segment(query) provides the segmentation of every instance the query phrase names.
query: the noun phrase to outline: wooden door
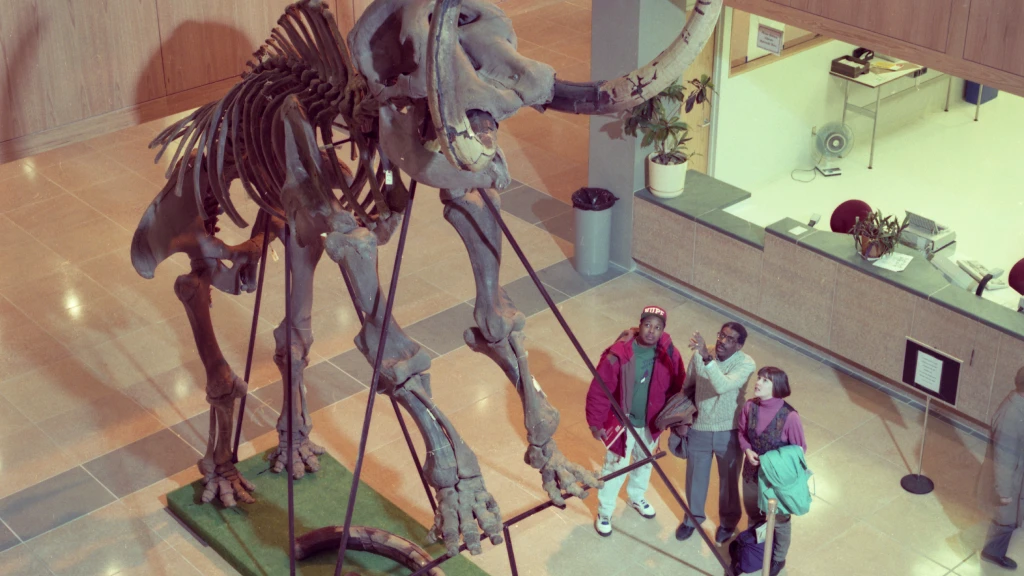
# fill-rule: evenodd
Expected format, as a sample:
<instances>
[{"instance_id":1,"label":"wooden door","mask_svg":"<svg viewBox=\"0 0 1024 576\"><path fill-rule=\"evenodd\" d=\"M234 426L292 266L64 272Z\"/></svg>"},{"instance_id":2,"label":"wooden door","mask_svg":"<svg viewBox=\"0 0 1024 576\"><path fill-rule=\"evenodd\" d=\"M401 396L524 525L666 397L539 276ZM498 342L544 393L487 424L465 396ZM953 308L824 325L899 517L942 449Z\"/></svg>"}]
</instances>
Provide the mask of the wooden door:
<instances>
[{"instance_id":1,"label":"wooden door","mask_svg":"<svg viewBox=\"0 0 1024 576\"><path fill-rule=\"evenodd\" d=\"M1024 4L1019 0L973 0L970 7L970 15L964 54L964 59L1019 75L1024 76Z\"/></svg>"}]
</instances>

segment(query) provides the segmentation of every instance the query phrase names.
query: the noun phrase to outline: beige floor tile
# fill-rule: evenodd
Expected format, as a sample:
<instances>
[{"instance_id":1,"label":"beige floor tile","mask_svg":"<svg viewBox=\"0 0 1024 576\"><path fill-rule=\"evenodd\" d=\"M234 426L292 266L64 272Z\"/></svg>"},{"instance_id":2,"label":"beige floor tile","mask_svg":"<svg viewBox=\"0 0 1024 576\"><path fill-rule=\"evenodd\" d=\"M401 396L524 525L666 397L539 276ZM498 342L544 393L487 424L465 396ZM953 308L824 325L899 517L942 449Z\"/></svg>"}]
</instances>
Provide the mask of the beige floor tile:
<instances>
[{"instance_id":1,"label":"beige floor tile","mask_svg":"<svg viewBox=\"0 0 1024 576\"><path fill-rule=\"evenodd\" d=\"M841 385L829 384L831 368L823 366L810 378L814 385L795 387L791 402L801 412L801 417L820 426L837 435L844 436L864 424L878 418L880 414L892 414L898 401L866 385L843 376Z\"/></svg>"},{"instance_id":2,"label":"beige floor tile","mask_svg":"<svg viewBox=\"0 0 1024 576\"><path fill-rule=\"evenodd\" d=\"M10 434L15 433L31 423L26 417L19 412L15 406L5 399L0 396L0 438L4 437Z\"/></svg>"},{"instance_id":3,"label":"beige floor tile","mask_svg":"<svg viewBox=\"0 0 1024 576\"><path fill-rule=\"evenodd\" d=\"M181 487L192 483L201 477L198 468L193 466L168 478L155 483L121 499L119 502L127 508L130 517L142 520L148 528L169 544L173 546L192 536L179 520L173 516L167 507L167 494Z\"/></svg>"},{"instance_id":4,"label":"beige floor tile","mask_svg":"<svg viewBox=\"0 0 1024 576\"><path fill-rule=\"evenodd\" d=\"M91 152L69 159L60 161L48 166L38 168L37 172L55 183L66 191L71 192L106 181L114 177L119 172L127 170L110 157L100 152Z\"/></svg>"},{"instance_id":5,"label":"beige floor tile","mask_svg":"<svg viewBox=\"0 0 1024 576\"><path fill-rule=\"evenodd\" d=\"M932 494L921 496L905 493L865 521L875 528L948 569L953 569L974 552L974 544L980 545L984 542L972 542L972 528L987 523L987 519L975 509L967 507L957 501Z\"/></svg>"},{"instance_id":6,"label":"beige floor tile","mask_svg":"<svg viewBox=\"0 0 1024 576\"><path fill-rule=\"evenodd\" d=\"M29 159L20 159L0 164L0 182L13 178L30 174L34 171L31 163Z\"/></svg>"},{"instance_id":7,"label":"beige floor tile","mask_svg":"<svg viewBox=\"0 0 1024 576\"><path fill-rule=\"evenodd\" d=\"M160 322L184 314L184 308L173 292L173 286L176 276L188 272L173 261L167 260L157 270L155 278L146 280L136 272L131 263L130 256L127 250L121 249L89 259L76 265L88 277L125 303L130 309L152 323Z\"/></svg>"},{"instance_id":8,"label":"beige floor tile","mask_svg":"<svg viewBox=\"0 0 1024 576\"><path fill-rule=\"evenodd\" d=\"M138 225L145 211L161 189L158 186L132 171L124 170L115 174L113 178L104 182L77 190L74 195L96 210L109 218L127 230L134 231Z\"/></svg>"},{"instance_id":9,"label":"beige floor tile","mask_svg":"<svg viewBox=\"0 0 1024 576\"><path fill-rule=\"evenodd\" d=\"M38 424L57 445L77 462L81 464L154 433L164 427L155 417L124 394L115 391L67 413Z\"/></svg>"},{"instance_id":10,"label":"beige floor tile","mask_svg":"<svg viewBox=\"0 0 1024 576\"><path fill-rule=\"evenodd\" d=\"M857 523L851 528L839 534L827 553L818 554L806 564L787 566L786 571L793 575L800 576L818 574L842 574L852 576L873 576L883 574L898 574L910 576L940 576L948 573L947 569L901 545L881 532L863 523Z\"/></svg>"},{"instance_id":11,"label":"beige floor tile","mask_svg":"<svg viewBox=\"0 0 1024 576\"><path fill-rule=\"evenodd\" d=\"M1002 576L1012 573L1001 567L982 560L979 552L976 552L966 560L952 572L953 576ZM1020 534L1020 529L1015 534L1008 551L1007 556L1018 561L1024 557L1024 538Z\"/></svg>"},{"instance_id":12,"label":"beige floor tile","mask_svg":"<svg viewBox=\"0 0 1024 576\"><path fill-rule=\"evenodd\" d=\"M578 341L585 347L603 344L605 346L611 345L623 331L630 326L597 310L578 298L574 298L559 304L558 308L566 322L573 331ZM549 309L532 316L527 325L527 338L567 358L578 358L578 352L553 313Z\"/></svg>"},{"instance_id":13,"label":"beige floor tile","mask_svg":"<svg viewBox=\"0 0 1024 576\"><path fill-rule=\"evenodd\" d=\"M38 322L50 316L60 317L70 314L68 311L108 298L111 294L99 284L73 265L67 264L61 266L54 271L38 278L0 289L1 293L20 310Z\"/></svg>"},{"instance_id":14,"label":"beige floor tile","mask_svg":"<svg viewBox=\"0 0 1024 576\"><path fill-rule=\"evenodd\" d=\"M792 518L792 543L787 558L787 566L796 567L811 563L818 556L830 554L835 547L844 545L838 537L856 524L857 520L818 498L813 498L809 512L802 516ZM746 518L742 525L747 528Z\"/></svg>"},{"instance_id":15,"label":"beige floor tile","mask_svg":"<svg viewBox=\"0 0 1024 576\"><path fill-rule=\"evenodd\" d=\"M174 368L165 373L129 386L122 391L129 397L152 414L165 426L171 426L205 411L210 407L206 399L206 372L201 362L197 359Z\"/></svg>"},{"instance_id":16,"label":"beige floor tile","mask_svg":"<svg viewBox=\"0 0 1024 576\"><path fill-rule=\"evenodd\" d=\"M9 169L5 173L12 175L6 178L0 177L0 188L3 192L4 198L4 206L0 210L4 212L13 211L37 202L50 199L61 195L64 191L58 186L35 171L29 170L18 172ZM0 167L8 167L8 163Z\"/></svg>"},{"instance_id":17,"label":"beige floor tile","mask_svg":"<svg viewBox=\"0 0 1024 576\"><path fill-rule=\"evenodd\" d=\"M0 553L0 576L52 576L52 574L44 563L32 553L28 546L24 544L19 545Z\"/></svg>"},{"instance_id":18,"label":"beige floor tile","mask_svg":"<svg viewBox=\"0 0 1024 576\"><path fill-rule=\"evenodd\" d=\"M29 158L25 159L26 164L34 170L38 170L63 161L68 161L73 159L93 152L93 150L87 143L79 142L35 155Z\"/></svg>"},{"instance_id":19,"label":"beige floor tile","mask_svg":"<svg viewBox=\"0 0 1024 576\"><path fill-rule=\"evenodd\" d=\"M903 494L899 481L906 474L906 470L872 453L850 438L842 438L807 458L808 467L812 471L817 496L838 508L842 513L860 518L867 518Z\"/></svg>"},{"instance_id":20,"label":"beige floor tile","mask_svg":"<svg viewBox=\"0 0 1024 576\"><path fill-rule=\"evenodd\" d=\"M107 296L52 314L48 314L37 319L40 326L69 349L77 352L86 350L110 340L115 340L144 328L148 324L144 318L127 308L115 296Z\"/></svg>"},{"instance_id":21,"label":"beige floor tile","mask_svg":"<svg viewBox=\"0 0 1024 576\"><path fill-rule=\"evenodd\" d=\"M70 355L69 351L5 299L0 296L0 383L4 382L32 371L38 367L48 365Z\"/></svg>"},{"instance_id":22,"label":"beige floor tile","mask_svg":"<svg viewBox=\"0 0 1024 576\"><path fill-rule=\"evenodd\" d=\"M687 302L686 298L667 289L644 279L633 273L628 273L573 298L593 310L598 310L602 313L618 321L624 328L638 324L640 313L644 307L652 304L671 310ZM685 344L693 330L686 322L677 321L675 315L669 316L667 329L679 335L674 338ZM706 328L698 326L697 328L710 334L715 334L722 323L716 322Z\"/></svg>"},{"instance_id":23,"label":"beige floor tile","mask_svg":"<svg viewBox=\"0 0 1024 576\"><path fill-rule=\"evenodd\" d=\"M76 357L68 357L42 367L19 377L7 380L0 384L0 392L9 401L26 417L32 421L38 423L81 407L109 393L112 389L107 381L90 374Z\"/></svg>"},{"instance_id":24,"label":"beige floor tile","mask_svg":"<svg viewBox=\"0 0 1024 576\"><path fill-rule=\"evenodd\" d=\"M344 465L351 468L355 463L369 395L369 391L362 391L333 405L313 413L313 441L325 447L331 455ZM381 395L375 400L371 425L366 446L366 452L371 453L386 445L403 438L401 430L390 401L386 396ZM411 425L411 421L407 417L407 423Z\"/></svg>"},{"instance_id":25,"label":"beige floor tile","mask_svg":"<svg viewBox=\"0 0 1024 576\"><path fill-rule=\"evenodd\" d=\"M536 179L526 182L538 190L546 193L554 198L567 204L571 204L571 195L580 188L588 185L588 170L585 163L574 163L571 158L567 158L559 167L543 168L538 168Z\"/></svg>"},{"instance_id":26,"label":"beige floor tile","mask_svg":"<svg viewBox=\"0 0 1024 576\"><path fill-rule=\"evenodd\" d=\"M197 576L203 574L192 566L184 556L173 548L161 548L148 554L142 563L117 572L115 576Z\"/></svg>"},{"instance_id":27,"label":"beige floor tile","mask_svg":"<svg viewBox=\"0 0 1024 576\"><path fill-rule=\"evenodd\" d=\"M112 252L126 252L125 247L131 245L132 233L107 218L103 218L90 221L84 224L72 227L41 239L42 243L64 258L73 263L81 262L100 255Z\"/></svg>"},{"instance_id":28,"label":"beige floor tile","mask_svg":"<svg viewBox=\"0 0 1024 576\"><path fill-rule=\"evenodd\" d=\"M0 499L8 496L70 469L75 463L66 455L36 426L31 425L0 438L0 462L4 463L0 471Z\"/></svg>"},{"instance_id":29,"label":"beige floor tile","mask_svg":"<svg viewBox=\"0 0 1024 576\"><path fill-rule=\"evenodd\" d=\"M63 194L7 213L8 218L35 238L40 239L58 234L63 231L102 217L101 214L70 194Z\"/></svg>"},{"instance_id":30,"label":"beige floor tile","mask_svg":"<svg viewBox=\"0 0 1024 576\"><path fill-rule=\"evenodd\" d=\"M169 545L153 532L123 504L116 502L36 538L28 543L32 551L43 560L56 576L75 574L116 574L123 570L133 569L155 561L155 555L170 549Z\"/></svg>"},{"instance_id":31,"label":"beige floor tile","mask_svg":"<svg viewBox=\"0 0 1024 576\"><path fill-rule=\"evenodd\" d=\"M0 234L14 241L4 244L8 248L0 254L0 270L4 271L0 278L0 288L14 285L33 280L56 271L68 261L5 218L0 217L0 226L7 231Z\"/></svg>"}]
</instances>

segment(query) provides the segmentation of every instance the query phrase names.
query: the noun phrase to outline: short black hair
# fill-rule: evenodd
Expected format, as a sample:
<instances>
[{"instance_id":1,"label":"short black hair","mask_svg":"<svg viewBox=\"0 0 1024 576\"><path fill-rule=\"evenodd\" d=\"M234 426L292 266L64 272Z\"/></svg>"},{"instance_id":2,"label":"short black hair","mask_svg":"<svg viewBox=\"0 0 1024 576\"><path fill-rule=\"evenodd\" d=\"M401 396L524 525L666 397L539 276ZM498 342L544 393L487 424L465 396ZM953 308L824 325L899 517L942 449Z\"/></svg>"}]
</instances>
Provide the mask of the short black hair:
<instances>
[{"instance_id":1,"label":"short black hair","mask_svg":"<svg viewBox=\"0 0 1024 576\"><path fill-rule=\"evenodd\" d=\"M722 327L722 329L728 328L737 333L737 341L740 345L744 344L747 337L747 331L744 326L736 322L726 322Z\"/></svg>"},{"instance_id":2,"label":"short black hair","mask_svg":"<svg viewBox=\"0 0 1024 576\"><path fill-rule=\"evenodd\" d=\"M791 389L789 384L788 377L784 371L776 367L770 366L762 367L758 372L758 377L767 379L773 383L773 398L785 398L791 395Z\"/></svg>"}]
</instances>

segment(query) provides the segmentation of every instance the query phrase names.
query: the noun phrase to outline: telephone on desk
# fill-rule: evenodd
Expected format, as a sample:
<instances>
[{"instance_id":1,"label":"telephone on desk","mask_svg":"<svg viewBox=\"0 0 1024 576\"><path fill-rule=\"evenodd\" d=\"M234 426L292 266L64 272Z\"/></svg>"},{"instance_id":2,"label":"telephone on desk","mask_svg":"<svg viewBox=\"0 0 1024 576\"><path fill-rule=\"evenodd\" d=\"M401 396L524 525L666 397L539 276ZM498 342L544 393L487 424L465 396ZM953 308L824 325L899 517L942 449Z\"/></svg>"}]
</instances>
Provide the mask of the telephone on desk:
<instances>
[{"instance_id":1,"label":"telephone on desk","mask_svg":"<svg viewBox=\"0 0 1024 576\"><path fill-rule=\"evenodd\" d=\"M931 263L943 273L950 282L966 290L973 292L978 296L982 296L982 288L987 291L992 291L1007 288L1007 284L1005 280L999 278L1005 272L1001 269L995 269L989 270L977 261L973 260L959 260L955 265L948 257L935 253L930 259Z\"/></svg>"}]
</instances>

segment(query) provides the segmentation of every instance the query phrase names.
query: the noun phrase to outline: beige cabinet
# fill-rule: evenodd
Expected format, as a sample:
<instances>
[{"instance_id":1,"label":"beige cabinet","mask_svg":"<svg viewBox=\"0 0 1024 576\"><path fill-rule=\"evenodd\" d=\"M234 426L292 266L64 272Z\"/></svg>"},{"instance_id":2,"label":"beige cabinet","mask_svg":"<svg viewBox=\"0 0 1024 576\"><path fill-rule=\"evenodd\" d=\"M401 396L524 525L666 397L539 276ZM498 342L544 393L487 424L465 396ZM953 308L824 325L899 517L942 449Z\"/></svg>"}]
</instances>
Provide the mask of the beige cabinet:
<instances>
[{"instance_id":1,"label":"beige cabinet","mask_svg":"<svg viewBox=\"0 0 1024 576\"><path fill-rule=\"evenodd\" d=\"M1024 3L1019 0L972 0L964 52L964 59L1018 75L1024 76Z\"/></svg>"}]
</instances>

